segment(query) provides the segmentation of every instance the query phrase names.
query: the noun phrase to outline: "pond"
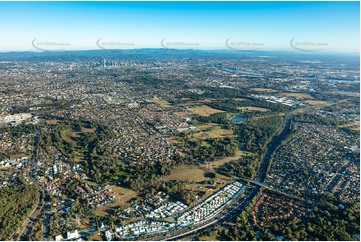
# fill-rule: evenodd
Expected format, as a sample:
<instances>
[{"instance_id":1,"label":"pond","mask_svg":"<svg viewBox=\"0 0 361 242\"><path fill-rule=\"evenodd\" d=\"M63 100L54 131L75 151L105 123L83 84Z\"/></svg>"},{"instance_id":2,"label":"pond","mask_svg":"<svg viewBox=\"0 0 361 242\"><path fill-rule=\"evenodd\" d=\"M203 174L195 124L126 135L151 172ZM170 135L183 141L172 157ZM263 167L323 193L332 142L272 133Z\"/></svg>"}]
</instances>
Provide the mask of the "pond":
<instances>
[{"instance_id":1,"label":"pond","mask_svg":"<svg viewBox=\"0 0 361 242\"><path fill-rule=\"evenodd\" d=\"M235 114L233 118L230 120L235 123L247 121L249 119L247 115L240 113L236 113L238 114Z\"/></svg>"}]
</instances>

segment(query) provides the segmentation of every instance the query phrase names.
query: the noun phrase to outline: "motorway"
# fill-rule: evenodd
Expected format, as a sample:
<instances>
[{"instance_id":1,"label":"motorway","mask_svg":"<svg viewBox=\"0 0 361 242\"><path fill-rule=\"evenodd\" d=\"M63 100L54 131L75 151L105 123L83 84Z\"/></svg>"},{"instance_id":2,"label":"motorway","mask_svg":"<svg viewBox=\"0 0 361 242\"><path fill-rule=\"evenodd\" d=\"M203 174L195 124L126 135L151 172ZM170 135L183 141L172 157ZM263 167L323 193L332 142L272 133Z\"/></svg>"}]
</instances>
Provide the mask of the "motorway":
<instances>
[{"instance_id":1,"label":"motorway","mask_svg":"<svg viewBox=\"0 0 361 242\"><path fill-rule=\"evenodd\" d=\"M258 193L261 187L257 185L250 185L245 191L243 196L242 196L228 208L222 212L218 216L214 216L209 219L182 229L171 232L166 235L158 236L146 240L171 240L178 239L210 226L214 225L219 224L226 221L232 221L240 212L245 210L248 206L252 200ZM255 178L255 182L263 183L266 177L268 169L272 155L277 147L281 142L284 137L287 133L290 127L294 113L301 110L294 110L286 115L285 118L283 127L280 133L275 136L270 142L261 162Z\"/></svg>"}]
</instances>

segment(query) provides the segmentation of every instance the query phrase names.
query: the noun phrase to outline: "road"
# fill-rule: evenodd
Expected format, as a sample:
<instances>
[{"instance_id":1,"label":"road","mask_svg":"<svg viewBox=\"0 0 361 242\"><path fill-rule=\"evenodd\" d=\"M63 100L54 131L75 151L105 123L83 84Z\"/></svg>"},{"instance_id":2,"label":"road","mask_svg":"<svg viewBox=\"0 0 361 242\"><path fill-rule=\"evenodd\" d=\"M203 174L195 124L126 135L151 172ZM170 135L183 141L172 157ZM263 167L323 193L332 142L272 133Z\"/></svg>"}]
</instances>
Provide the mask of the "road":
<instances>
[{"instance_id":1,"label":"road","mask_svg":"<svg viewBox=\"0 0 361 242\"><path fill-rule=\"evenodd\" d=\"M37 161L37 147L39 139L40 134L39 131L35 134L34 139L34 146L32 157L29 163L30 166L29 171L29 177L32 182L38 186L39 191L39 195L37 203L37 205L34 209L30 215L24 222L18 231L18 232L13 235L13 240L29 240L28 236L29 236L33 228L33 223L37 221L44 211L44 192L38 181L36 180L34 172L34 165Z\"/></svg>"}]
</instances>

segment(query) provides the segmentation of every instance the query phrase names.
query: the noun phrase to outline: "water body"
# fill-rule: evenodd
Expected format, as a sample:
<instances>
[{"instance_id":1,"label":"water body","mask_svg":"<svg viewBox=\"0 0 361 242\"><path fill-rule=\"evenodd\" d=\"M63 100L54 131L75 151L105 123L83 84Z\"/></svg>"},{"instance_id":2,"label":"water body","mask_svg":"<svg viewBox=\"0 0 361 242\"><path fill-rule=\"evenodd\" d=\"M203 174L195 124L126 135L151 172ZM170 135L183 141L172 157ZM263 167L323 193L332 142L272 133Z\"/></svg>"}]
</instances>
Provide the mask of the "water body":
<instances>
[{"instance_id":1,"label":"water body","mask_svg":"<svg viewBox=\"0 0 361 242\"><path fill-rule=\"evenodd\" d=\"M233 118L231 120L232 122L237 123L247 121L249 118L247 115L239 113L235 114Z\"/></svg>"}]
</instances>

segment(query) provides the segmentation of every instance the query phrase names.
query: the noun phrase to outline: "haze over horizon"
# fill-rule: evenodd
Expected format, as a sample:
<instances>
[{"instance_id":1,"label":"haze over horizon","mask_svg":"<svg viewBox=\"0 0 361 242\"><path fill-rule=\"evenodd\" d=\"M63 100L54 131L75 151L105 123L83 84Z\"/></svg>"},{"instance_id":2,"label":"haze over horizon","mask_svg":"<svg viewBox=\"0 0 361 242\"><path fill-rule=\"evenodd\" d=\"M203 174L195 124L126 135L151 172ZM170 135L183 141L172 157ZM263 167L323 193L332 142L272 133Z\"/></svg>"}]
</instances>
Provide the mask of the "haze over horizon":
<instances>
[{"instance_id":1,"label":"haze over horizon","mask_svg":"<svg viewBox=\"0 0 361 242\"><path fill-rule=\"evenodd\" d=\"M170 48L212 50L228 49L270 51L278 50L285 51L296 51L298 46L301 50L321 50L325 52L359 52L359 2L202 2L0 2L0 23L2 27L0 47L0 51L78 50L160 48Z\"/></svg>"}]
</instances>

